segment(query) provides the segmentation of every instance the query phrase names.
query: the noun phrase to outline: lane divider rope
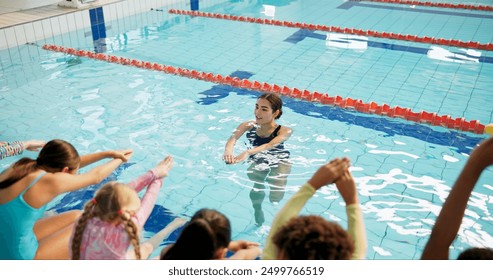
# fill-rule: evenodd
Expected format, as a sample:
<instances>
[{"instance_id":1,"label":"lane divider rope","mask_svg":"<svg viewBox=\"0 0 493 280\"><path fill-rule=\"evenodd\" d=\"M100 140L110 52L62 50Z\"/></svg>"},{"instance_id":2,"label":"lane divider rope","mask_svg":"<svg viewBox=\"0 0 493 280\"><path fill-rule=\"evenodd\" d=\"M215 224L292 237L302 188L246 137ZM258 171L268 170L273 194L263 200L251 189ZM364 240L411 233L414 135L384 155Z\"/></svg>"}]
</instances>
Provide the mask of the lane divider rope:
<instances>
[{"instance_id":1,"label":"lane divider rope","mask_svg":"<svg viewBox=\"0 0 493 280\"><path fill-rule=\"evenodd\" d=\"M169 13L174 14L194 16L246 22L251 23L280 26L305 29L347 34L389 39L415 42L429 44L451 46L455 47L493 51L493 44L491 43L484 44L479 42L468 41L468 42L454 39L434 38L426 36L422 37L416 35L400 34L389 32L383 32L371 30L366 30L351 28L346 28L334 26L330 26L297 22L284 21L271 19L257 18L245 16L232 15L197 11L170 9Z\"/></svg>"},{"instance_id":2,"label":"lane divider rope","mask_svg":"<svg viewBox=\"0 0 493 280\"><path fill-rule=\"evenodd\" d=\"M485 130L485 126L477 120L466 121L463 117L453 118L449 115L440 115L426 111L414 112L409 108L396 106L392 107L386 104L380 105L374 102L366 103L359 99L345 98L338 96L331 96L325 93L313 92L306 90L273 84L234 77L177 67L111 55L53 45L43 45L42 49L83 57L124 65L127 65L145 69L159 71L169 74L200 80L261 92L274 93L298 99L337 107L364 113L404 119L412 122L430 124L428 125L439 126L479 134L483 134Z\"/></svg>"},{"instance_id":3,"label":"lane divider rope","mask_svg":"<svg viewBox=\"0 0 493 280\"><path fill-rule=\"evenodd\" d=\"M483 5L460 4L456 4L440 2L425 2L421 1L403 0L349 0L355 2L376 2L388 4L397 4L415 6L436 7L440 8L459 9L475 10L484 11L493 11L493 6Z\"/></svg>"}]
</instances>

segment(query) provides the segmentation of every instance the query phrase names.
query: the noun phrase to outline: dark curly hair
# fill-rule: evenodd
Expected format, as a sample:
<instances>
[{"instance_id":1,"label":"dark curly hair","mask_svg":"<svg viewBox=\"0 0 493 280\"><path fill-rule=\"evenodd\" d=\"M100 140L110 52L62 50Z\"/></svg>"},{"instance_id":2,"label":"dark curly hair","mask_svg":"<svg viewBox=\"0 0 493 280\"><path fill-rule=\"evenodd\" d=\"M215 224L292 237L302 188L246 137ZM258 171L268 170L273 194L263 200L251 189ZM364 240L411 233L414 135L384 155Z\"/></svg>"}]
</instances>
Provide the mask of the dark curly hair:
<instances>
[{"instance_id":1,"label":"dark curly hair","mask_svg":"<svg viewBox=\"0 0 493 280\"><path fill-rule=\"evenodd\" d=\"M327 221L319 216L310 215L296 217L291 219L274 234L273 241L278 250L278 258L294 260L346 260L350 259L354 250L354 243L352 239L346 231L342 227L335 223Z\"/></svg>"},{"instance_id":2,"label":"dark curly hair","mask_svg":"<svg viewBox=\"0 0 493 280\"><path fill-rule=\"evenodd\" d=\"M483 248L473 247L465 250L460 253L457 259L460 260L493 260L493 249L491 248Z\"/></svg>"}]
</instances>

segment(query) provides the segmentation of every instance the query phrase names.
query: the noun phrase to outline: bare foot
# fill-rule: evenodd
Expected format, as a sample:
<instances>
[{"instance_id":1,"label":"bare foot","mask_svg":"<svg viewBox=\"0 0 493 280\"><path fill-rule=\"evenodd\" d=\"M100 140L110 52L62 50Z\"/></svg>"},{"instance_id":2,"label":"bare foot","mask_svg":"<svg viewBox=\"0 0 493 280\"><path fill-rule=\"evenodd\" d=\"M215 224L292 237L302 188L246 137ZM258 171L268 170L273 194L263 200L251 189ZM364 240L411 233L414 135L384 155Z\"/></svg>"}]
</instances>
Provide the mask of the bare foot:
<instances>
[{"instance_id":1,"label":"bare foot","mask_svg":"<svg viewBox=\"0 0 493 280\"><path fill-rule=\"evenodd\" d=\"M167 156L167 157L157 164L155 168L154 169L156 173L156 175L160 178L167 177L169 173L169 172L172 168L173 164L173 157L171 156Z\"/></svg>"}]
</instances>

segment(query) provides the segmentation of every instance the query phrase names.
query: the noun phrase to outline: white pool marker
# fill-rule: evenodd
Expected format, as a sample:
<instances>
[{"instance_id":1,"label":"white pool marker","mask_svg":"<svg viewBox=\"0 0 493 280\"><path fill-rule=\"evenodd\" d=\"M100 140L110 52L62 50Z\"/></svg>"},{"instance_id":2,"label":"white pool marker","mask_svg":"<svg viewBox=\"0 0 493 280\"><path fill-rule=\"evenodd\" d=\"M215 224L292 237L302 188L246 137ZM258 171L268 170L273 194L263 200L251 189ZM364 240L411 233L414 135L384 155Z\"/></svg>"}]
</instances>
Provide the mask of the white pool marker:
<instances>
[{"instance_id":1,"label":"white pool marker","mask_svg":"<svg viewBox=\"0 0 493 280\"><path fill-rule=\"evenodd\" d=\"M264 10L260 12L263 14L265 14L265 16L274 17L275 17L276 9L276 7L272 5L263 5Z\"/></svg>"},{"instance_id":2,"label":"white pool marker","mask_svg":"<svg viewBox=\"0 0 493 280\"><path fill-rule=\"evenodd\" d=\"M348 34L332 33L326 33L326 47L333 47L345 49L362 50L366 50L368 47L368 37Z\"/></svg>"}]
</instances>

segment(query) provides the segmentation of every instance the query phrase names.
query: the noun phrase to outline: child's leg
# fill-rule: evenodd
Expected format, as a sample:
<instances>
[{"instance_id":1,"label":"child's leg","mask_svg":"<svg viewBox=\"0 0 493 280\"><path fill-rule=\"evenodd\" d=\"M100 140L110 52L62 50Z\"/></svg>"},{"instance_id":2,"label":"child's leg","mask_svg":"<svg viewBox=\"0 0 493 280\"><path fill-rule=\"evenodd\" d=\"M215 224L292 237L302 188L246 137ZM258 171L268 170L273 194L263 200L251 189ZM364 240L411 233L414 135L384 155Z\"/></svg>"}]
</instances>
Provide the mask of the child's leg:
<instances>
[{"instance_id":1,"label":"child's leg","mask_svg":"<svg viewBox=\"0 0 493 280\"><path fill-rule=\"evenodd\" d=\"M39 219L35 224L33 230L39 242L48 237L54 234L58 231L63 229L71 224L73 226L74 222L79 218L82 212L79 210L72 210L65 212L61 213L51 216Z\"/></svg>"},{"instance_id":2,"label":"child's leg","mask_svg":"<svg viewBox=\"0 0 493 280\"><path fill-rule=\"evenodd\" d=\"M72 210L52 216L43 218L36 222L33 229L39 244L36 252L35 259L70 259L69 253L70 239L74 226L74 223L81 214L81 211L77 210Z\"/></svg>"},{"instance_id":3,"label":"child's leg","mask_svg":"<svg viewBox=\"0 0 493 280\"><path fill-rule=\"evenodd\" d=\"M185 224L187 220L180 218L175 218L174 220L153 236L141 244L141 255L142 259L147 259L160 244L174 231ZM132 250L132 252L128 252L133 254L135 259L135 255Z\"/></svg>"}]
</instances>

